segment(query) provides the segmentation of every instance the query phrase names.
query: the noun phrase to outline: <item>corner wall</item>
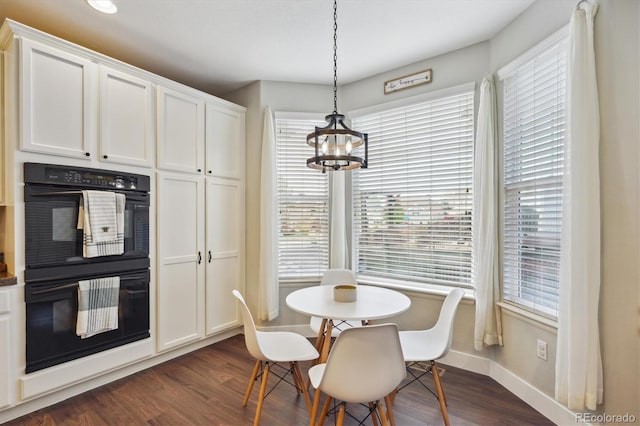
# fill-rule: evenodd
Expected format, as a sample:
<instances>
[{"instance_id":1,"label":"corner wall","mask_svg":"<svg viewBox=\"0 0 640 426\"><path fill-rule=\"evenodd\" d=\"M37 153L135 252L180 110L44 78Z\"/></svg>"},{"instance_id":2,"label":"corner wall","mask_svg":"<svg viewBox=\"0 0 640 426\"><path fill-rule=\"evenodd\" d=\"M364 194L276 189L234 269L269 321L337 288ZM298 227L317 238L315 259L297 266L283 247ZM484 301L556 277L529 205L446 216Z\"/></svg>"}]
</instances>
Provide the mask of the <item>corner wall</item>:
<instances>
[{"instance_id":1,"label":"corner wall","mask_svg":"<svg viewBox=\"0 0 640 426\"><path fill-rule=\"evenodd\" d=\"M638 123L640 119L640 3L636 0L599 0L600 9L596 18L595 35L601 118L602 281L601 285L600 326L605 386L605 401L600 410L609 415L631 413L640 419L640 335L638 329L640 298L640 131ZM533 5L489 41L397 69L341 87L339 95L339 108L344 112L471 81L480 82L485 72L494 72L569 22L570 15L578 0L537 0ZM259 187L263 106L270 105L271 109L327 113L331 108L331 87L327 86L269 82L259 82L227 95L228 99L247 107L247 291L250 304L256 301L259 241ZM556 330L513 314L503 314L505 346L478 353L472 347L473 304L466 303L461 306L456 319L453 349L466 354L488 358L551 398L554 394ZM414 303L412 310L397 319L405 328L429 326L440 303L439 299L410 294ZM382 88L383 81L427 68L433 68L433 83L384 96ZM307 320L288 311L283 299L296 287L281 286L281 316L265 326L279 327L305 325ZM535 343L538 338L548 342L548 361L542 361L535 356Z\"/></svg>"}]
</instances>

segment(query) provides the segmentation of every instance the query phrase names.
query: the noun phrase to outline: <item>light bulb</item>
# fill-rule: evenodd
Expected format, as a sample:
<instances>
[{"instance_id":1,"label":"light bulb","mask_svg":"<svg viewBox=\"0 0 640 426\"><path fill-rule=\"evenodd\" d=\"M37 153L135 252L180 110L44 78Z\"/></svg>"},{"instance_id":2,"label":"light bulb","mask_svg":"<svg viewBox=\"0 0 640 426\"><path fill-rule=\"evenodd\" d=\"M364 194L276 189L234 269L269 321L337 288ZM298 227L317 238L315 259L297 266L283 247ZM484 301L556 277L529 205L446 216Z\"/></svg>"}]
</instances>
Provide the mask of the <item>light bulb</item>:
<instances>
[{"instance_id":1,"label":"light bulb","mask_svg":"<svg viewBox=\"0 0 640 426\"><path fill-rule=\"evenodd\" d=\"M322 153L326 155L327 153L328 148L327 146L327 142L323 142L321 148Z\"/></svg>"},{"instance_id":2,"label":"light bulb","mask_svg":"<svg viewBox=\"0 0 640 426\"><path fill-rule=\"evenodd\" d=\"M347 155L351 155L352 149L352 145L351 140L348 140L345 146L345 148Z\"/></svg>"}]
</instances>

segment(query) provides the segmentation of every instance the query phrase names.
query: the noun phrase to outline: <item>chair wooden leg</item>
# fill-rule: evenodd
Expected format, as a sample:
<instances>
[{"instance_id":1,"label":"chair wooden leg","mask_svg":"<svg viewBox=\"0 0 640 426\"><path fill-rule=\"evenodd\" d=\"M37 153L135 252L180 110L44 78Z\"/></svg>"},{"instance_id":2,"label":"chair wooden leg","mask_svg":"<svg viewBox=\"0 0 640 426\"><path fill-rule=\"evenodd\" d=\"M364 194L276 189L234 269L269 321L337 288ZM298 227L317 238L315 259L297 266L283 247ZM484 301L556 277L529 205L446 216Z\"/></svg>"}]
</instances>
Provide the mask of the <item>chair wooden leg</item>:
<instances>
[{"instance_id":1,"label":"chair wooden leg","mask_svg":"<svg viewBox=\"0 0 640 426\"><path fill-rule=\"evenodd\" d=\"M393 395L394 397L396 391L395 391L388 395L384 398L385 401L386 411L387 417L391 426L395 426L395 422L393 410Z\"/></svg>"},{"instance_id":2,"label":"chair wooden leg","mask_svg":"<svg viewBox=\"0 0 640 426\"><path fill-rule=\"evenodd\" d=\"M385 414L380 400L379 400L377 401L376 402L376 406L378 413L379 416L381 420L382 426L388 426L387 418ZM375 420L375 415L373 417Z\"/></svg>"},{"instance_id":3,"label":"chair wooden leg","mask_svg":"<svg viewBox=\"0 0 640 426\"><path fill-rule=\"evenodd\" d=\"M373 426L378 426L378 423L377 418L374 411L375 411L376 407L374 403L373 402L369 402L368 405L370 410L372 414L371 418L372 420Z\"/></svg>"},{"instance_id":4,"label":"chair wooden leg","mask_svg":"<svg viewBox=\"0 0 640 426\"><path fill-rule=\"evenodd\" d=\"M262 374L262 379L257 407L253 425L257 426L259 425L261 412L266 390L269 370L269 362L265 362L265 367Z\"/></svg>"},{"instance_id":5,"label":"chair wooden leg","mask_svg":"<svg viewBox=\"0 0 640 426\"><path fill-rule=\"evenodd\" d=\"M291 362L289 363L290 367L290 370L293 381L293 384L298 394L302 393L302 389L301 388L302 384L299 380L296 369L296 362Z\"/></svg>"},{"instance_id":6,"label":"chair wooden leg","mask_svg":"<svg viewBox=\"0 0 640 426\"><path fill-rule=\"evenodd\" d=\"M300 391L304 397L308 412L311 413L312 409L312 405L311 401L307 387L304 383L300 369L300 368L297 362L294 362L293 369L294 378L297 377L297 383Z\"/></svg>"},{"instance_id":7,"label":"chair wooden leg","mask_svg":"<svg viewBox=\"0 0 640 426\"><path fill-rule=\"evenodd\" d=\"M327 360L331 342L331 337L333 326L333 322L330 318L327 322L326 331L323 343L320 354L319 363L323 363Z\"/></svg>"},{"instance_id":8,"label":"chair wooden leg","mask_svg":"<svg viewBox=\"0 0 640 426\"><path fill-rule=\"evenodd\" d=\"M315 426L316 424L316 417L317 417L320 400L321 395L321 391L318 389L316 389L315 392L313 404L310 417L310 426Z\"/></svg>"},{"instance_id":9,"label":"chair wooden leg","mask_svg":"<svg viewBox=\"0 0 640 426\"><path fill-rule=\"evenodd\" d=\"M256 362L250 379L248 384L243 402L243 406L246 406L252 390L255 381L260 368L261 362L260 360L256 360Z\"/></svg>"},{"instance_id":10,"label":"chair wooden leg","mask_svg":"<svg viewBox=\"0 0 640 426\"><path fill-rule=\"evenodd\" d=\"M443 390L442 385L438 371L436 363L433 361L431 361L432 375L435 385L439 403L443 419L445 426L449 426L450 424Z\"/></svg>"},{"instance_id":11,"label":"chair wooden leg","mask_svg":"<svg viewBox=\"0 0 640 426\"><path fill-rule=\"evenodd\" d=\"M324 404L317 424L321 426L323 425L327 415L330 408L331 402L333 401L333 397L327 395L327 397Z\"/></svg>"},{"instance_id":12,"label":"chair wooden leg","mask_svg":"<svg viewBox=\"0 0 640 426\"><path fill-rule=\"evenodd\" d=\"M336 425L339 426L343 426L344 419L346 408L346 403L341 403L338 413L337 418Z\"/></svg>"}]
</instances>

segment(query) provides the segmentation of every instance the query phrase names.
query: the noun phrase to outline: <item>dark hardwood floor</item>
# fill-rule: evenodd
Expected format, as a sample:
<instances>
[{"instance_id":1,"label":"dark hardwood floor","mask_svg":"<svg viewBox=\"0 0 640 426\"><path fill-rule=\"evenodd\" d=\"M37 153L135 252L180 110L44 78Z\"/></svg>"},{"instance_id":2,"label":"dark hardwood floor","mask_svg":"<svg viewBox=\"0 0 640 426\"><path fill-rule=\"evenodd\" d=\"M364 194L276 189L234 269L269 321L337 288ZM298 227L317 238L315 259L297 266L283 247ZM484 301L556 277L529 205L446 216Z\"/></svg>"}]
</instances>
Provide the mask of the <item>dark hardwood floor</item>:
<instances>
[{"instance_id":1,"label":"dark hardwood floor","mask_svg":"<svg viewBox=\"0 0 640 426\"><path fill-rule=\"evenodd\" d=\"M254 416L258 386L254 386L253 394L247 407L242 407L242 399L254 362L248 353L244 344L243 336L239 335L46 408L12 421L7 425L251 425ZM491 379L485 376L446 366L442 380L446 394L451 425L549 425L553 423ZM397 426L402 426L443 424L436 399L416 382L403 389L398 395L394 406ZM308 425L309 419L304 400L296 395L293 387L281 383L266 399L263 408L261 425ZM349 405L348 410L357 415L365 414L362 408ZM357 425L357 421L346 418L344 424ZM327 419L326 424L334 424L334 417ZM302 372L306 375L306 364Z\"/></svg>"}]
</instances>

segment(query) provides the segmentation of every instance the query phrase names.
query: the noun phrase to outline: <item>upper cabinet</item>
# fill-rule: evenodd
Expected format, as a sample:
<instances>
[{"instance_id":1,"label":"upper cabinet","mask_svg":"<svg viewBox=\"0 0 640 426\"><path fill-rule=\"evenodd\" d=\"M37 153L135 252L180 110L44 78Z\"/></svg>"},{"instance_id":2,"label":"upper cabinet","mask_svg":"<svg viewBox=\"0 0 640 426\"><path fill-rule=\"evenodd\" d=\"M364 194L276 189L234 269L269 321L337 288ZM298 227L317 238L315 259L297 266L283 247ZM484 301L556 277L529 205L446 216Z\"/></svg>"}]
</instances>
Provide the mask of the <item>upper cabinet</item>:
<instances>
[{"instance_id":1,"label":"upper cabinet","mask_svg":"<svg viewBox=\"0 0 640 426\"><path fill-rule=\"evenodd\" d=\"M153 156L153 148L155 144L155 108L153 87L150 82L110 68L105 66L100 66L100 131L99 135L100 145L100 160L148 167L152 166Z\"/></svg>"},{"instance_id":2,"label":"upper cabinet","mask_svg":"<svg viewBox=\"0 0 640 426\"><path fill-rule=\"evenodd\" d=\"M26 151L147 167L153 166L153 147L155 140L155 114L154 87L150 82L103 65L99 65L88 59L26 38L21 39L19 73L20 77L20 149Z\"/></svg>"},{"instance_id":3,"label":"upper cabinet","mask_svg":"<svg viewBox=\"0 0 640 426\"><path fill-rule=\"evenodd\" d=\"M245 115L244 111L224 104L206 102L206 175L234 179L243 179L244 166Z\"/></svg>"},{"instance_id":4,"label":"upper cabinet","mask_svg":"<svg viewBox=\"0 0 640 426\"><path fill-rule=\"evenodd\" d=\"M94 130L95 64L89 60L31 40L24 38L21 40L20 93L20 146L21 150L83 158L90 158L92 134Z\"/></svg>"},{"instance_id":5,"label":"upper cabinet","mask_svg":"<svg viewBox=\"0 0 640 426\"><path fill-rule=\"evenodd\" d=\"M157 167L160 169L174 171L197 174L202 174L204 167L204 133L205 129L204 114L205 109L203 97L198 97L189 93L183 92L158 85L157 94L157 101L158 109L157 113L158 123L157 133L158 139Z\"/></svg>"}]
</instances>

